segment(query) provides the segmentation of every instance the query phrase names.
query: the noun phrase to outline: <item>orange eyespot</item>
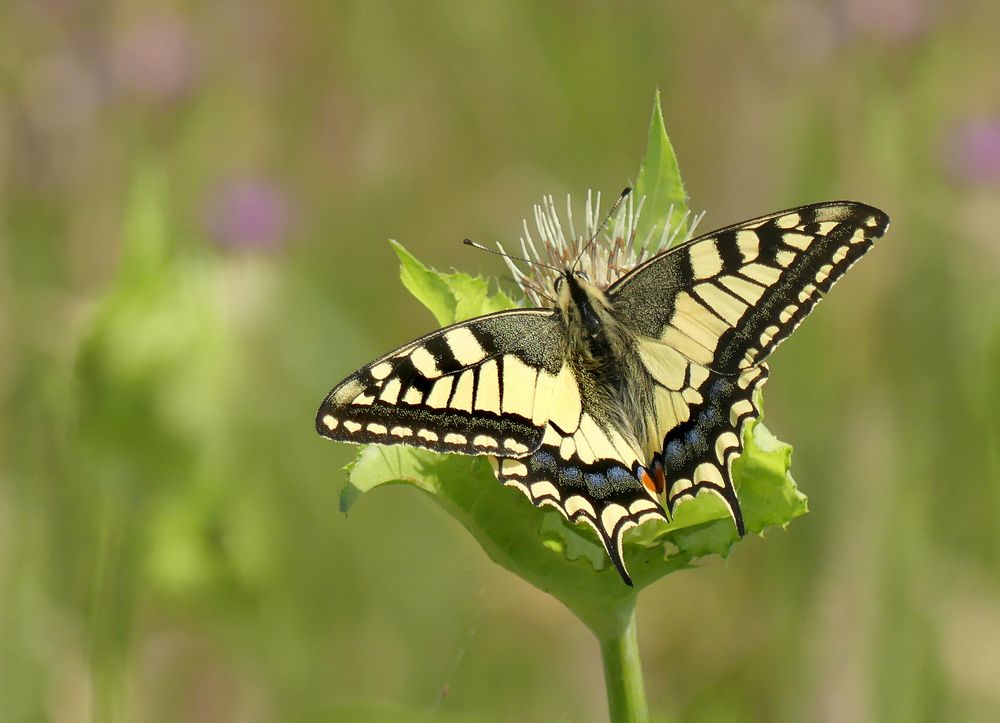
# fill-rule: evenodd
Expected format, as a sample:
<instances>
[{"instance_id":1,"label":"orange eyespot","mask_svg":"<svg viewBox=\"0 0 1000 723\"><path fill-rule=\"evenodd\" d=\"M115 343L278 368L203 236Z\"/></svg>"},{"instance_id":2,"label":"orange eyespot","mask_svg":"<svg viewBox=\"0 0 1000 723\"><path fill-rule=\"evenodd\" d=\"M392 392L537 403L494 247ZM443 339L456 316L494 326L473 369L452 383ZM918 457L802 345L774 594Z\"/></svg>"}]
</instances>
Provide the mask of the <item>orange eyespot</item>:
<instances>
[{"instance_id":1,"label":"orange eyespot","mask_svg":"<svg viewBox=\"0 0 1000 723\"><path fill-rule=\"evenodd\" d=\"M644 468L640 468L639 473L640 480L645 488L651 493L655 495L659 493L656 483L654 480Z\"/></svg>"}]
</instances>

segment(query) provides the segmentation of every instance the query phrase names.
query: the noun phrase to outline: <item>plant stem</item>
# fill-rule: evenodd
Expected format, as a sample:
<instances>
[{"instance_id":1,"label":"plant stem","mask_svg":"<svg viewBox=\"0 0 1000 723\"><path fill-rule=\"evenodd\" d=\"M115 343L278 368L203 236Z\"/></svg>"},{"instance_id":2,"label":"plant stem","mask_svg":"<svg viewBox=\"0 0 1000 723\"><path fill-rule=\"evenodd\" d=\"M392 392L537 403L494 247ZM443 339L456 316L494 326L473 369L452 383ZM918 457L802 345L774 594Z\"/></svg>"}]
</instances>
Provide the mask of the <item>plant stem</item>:
<instances>
[{"instance_id":1,"label":"plant stem","mask_svg":"<svg viewBox=\"0 0 1000 723\"><path fill-rule=\"evenodd\" d=\"M618 632L601 638L600 643L607 692L610 720L614 723L648 723L649 717L641 666L638 644L635 611L633 607L626 623Z\"/></svg>"}]
</instances>

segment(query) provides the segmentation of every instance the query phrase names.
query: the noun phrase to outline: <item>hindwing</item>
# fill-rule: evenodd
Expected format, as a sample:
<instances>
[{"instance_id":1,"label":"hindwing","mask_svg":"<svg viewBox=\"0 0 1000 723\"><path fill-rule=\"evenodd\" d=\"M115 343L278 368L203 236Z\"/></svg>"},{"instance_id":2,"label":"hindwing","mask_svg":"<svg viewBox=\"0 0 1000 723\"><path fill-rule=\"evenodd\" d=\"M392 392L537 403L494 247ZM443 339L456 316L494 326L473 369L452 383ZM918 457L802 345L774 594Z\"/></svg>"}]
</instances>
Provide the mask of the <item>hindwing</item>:
<instances>
[{"instance_id":1,"label":"hindwing","mask_svg":"<svg viewBox=\"0 0 1000 723\"><path fill-rule=\"evenodd\" d=\"M504 484L518 488L537 506L547 505L555 508L571 521L584 522L594 529L613 563L626 583L633 584L623 561L623 536L625 531L649 519L667 520L658 498L654 482L647 470L643 453L628 431L600 424L587 407L594 400L584 400L578 423L568 429L554 423L548 424L540 447L523 458L497 460L495 467L498 477Z\"/></svg>"}]
</instances>

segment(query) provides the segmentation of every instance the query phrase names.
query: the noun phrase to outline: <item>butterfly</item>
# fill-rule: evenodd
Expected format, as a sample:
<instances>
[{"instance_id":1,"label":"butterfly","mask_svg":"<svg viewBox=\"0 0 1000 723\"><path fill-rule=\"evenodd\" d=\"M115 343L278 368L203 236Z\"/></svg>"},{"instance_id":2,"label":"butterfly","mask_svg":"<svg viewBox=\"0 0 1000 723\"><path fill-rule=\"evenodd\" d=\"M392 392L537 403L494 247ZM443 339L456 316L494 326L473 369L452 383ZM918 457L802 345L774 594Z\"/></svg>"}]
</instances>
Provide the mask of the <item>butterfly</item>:
<instances>
[{"instance_id":1,"label":"butterfly","mask_svg":"<svg viewBox=\"0 0 1000 723\"><path fill-rule=\"evenodd\" d=\"M692 239L650 257L606 286L594 283L573 263L558 271L551 288L553 308L522 308L487 314L427 334L367 364L336 386L320 404L315 427L321 436L342 442L409 445L439 452L490 456L499 481L524 493L535 506L552 506L569 519L592 526L626 585L632 582L623 560L623 533L648 520L667 520L680 502L706 491L722 498L741 537L746 530L731 472L731 463L743 450L743 425L761 414L754 398L768 376L767 356L802 322L827 290L884 234L890 220L883 211L860 202L837 201L799 207L742 222Z\"/></svg>"}]
</instances>

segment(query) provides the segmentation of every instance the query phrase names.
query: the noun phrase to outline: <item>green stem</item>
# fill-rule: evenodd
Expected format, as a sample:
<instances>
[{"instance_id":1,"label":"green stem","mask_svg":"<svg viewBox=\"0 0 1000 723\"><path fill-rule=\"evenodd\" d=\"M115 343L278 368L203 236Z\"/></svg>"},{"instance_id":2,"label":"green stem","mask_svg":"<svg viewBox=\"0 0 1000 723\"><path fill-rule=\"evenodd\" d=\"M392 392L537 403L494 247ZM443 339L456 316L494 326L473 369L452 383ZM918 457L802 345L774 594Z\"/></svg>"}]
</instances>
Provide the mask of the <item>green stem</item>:
<instances>
[{"instance_id":1,"label":"green stem","mask_svg":"<svg viewBox=\"0 0 1000 723\"><path fill-rule=\"evenodd\" d=\"M600 639L600 644L607 692L610 720L614 723L648 723L649 717L639 653L635 612L634 606L624 627L615 633L606 636Z\"/></svg>"}]
</instances>

